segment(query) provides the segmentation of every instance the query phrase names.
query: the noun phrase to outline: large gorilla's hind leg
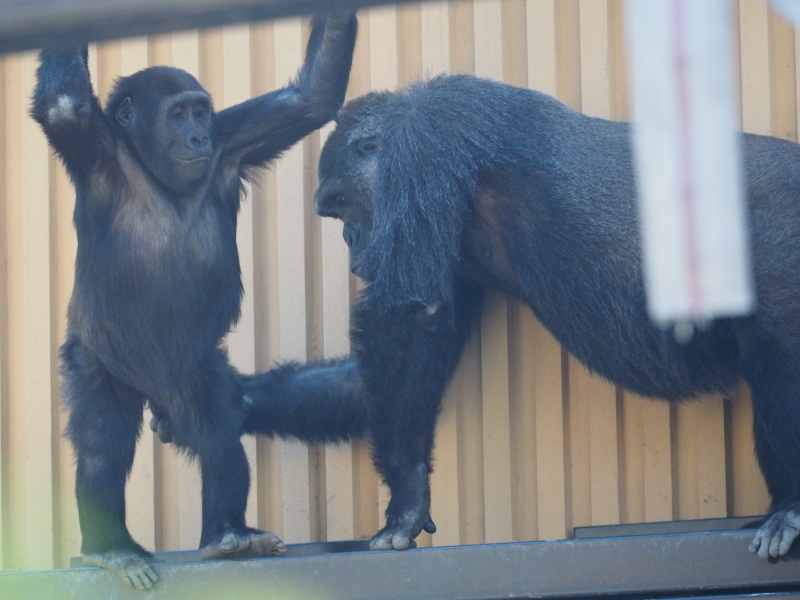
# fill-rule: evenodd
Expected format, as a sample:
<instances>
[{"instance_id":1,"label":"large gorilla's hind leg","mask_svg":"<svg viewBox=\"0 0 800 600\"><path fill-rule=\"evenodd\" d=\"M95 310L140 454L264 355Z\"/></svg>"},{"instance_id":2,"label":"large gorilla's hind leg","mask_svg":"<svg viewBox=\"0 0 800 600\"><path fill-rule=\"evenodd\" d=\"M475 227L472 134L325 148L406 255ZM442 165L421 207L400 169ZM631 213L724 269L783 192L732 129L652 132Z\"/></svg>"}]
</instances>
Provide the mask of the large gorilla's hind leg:
<instances>
[{"instance_id":1,"label":"large gorilla's hind leg","mask_svg":"<svg viewBox=\"0 0 800 600\"><path fill-rule=\"evenodd\" d=\"M742 362L743 373L751 388L754 408L754 432L756 453L772 499L772 506L769 516L757 532L749 548L762 559L786 555L800 532L800 346L794 351L789 351L786 338L756 342L753 337L748 337L744 348Z\"/></svg>"}]
</instances>

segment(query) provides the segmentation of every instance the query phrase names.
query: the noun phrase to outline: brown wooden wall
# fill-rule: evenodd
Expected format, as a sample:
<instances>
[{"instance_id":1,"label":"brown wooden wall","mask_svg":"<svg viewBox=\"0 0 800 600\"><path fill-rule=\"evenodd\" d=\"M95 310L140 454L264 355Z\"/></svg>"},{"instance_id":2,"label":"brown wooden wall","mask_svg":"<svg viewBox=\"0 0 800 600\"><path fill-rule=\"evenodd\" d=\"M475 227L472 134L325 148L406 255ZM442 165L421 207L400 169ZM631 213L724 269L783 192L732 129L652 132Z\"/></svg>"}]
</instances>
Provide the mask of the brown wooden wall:
<instances>
[{"instance_id":1,"label":"brown wooden wall","mask_svg":"<svg viewBox=\"0 0 800 600\"><path fill-rule=\"evenodd\" d=\"M732 398L713 397L677 406L642 400L591 375L553 341L524 306L490 293L487 310L446 397L438 431L432 509L439 533L420 537L423 546L563 538L580 525L756 514L765 511L769 499L753 456L749 397L744 387ZM37 569L63 565L80 550L71 447L61 435L65 421L58 393L57 349L63 337L76 243L71 221L73 190L35 123L26 116L36 63L34 54L0 57L0 485L0 568ZM471 72L551 93L584 113L618 120L628 117L622 1L618 0L474 0L364 10L349 96L396 85L445 70ZM268 369L275 361L316 359L347 353L348 308L359 286L349 275L340 223L314 216L311 206L319 148L330 126L292 149L251 187L240 217L239 241L246 292L242 319L228 341L235 364L244 371ZM278 533L289 543L370 536L378 529L387 498L362 444L307 448L296 443L249 439L245 441L253 472L248 521ZM91 50L90 69L102 99L116 78L152 64L174 64L197 75L221 108L283 85L301 64L308 27L303 19L100 44ZM742 123L746 131L797 139L799 45L794 31L759 0L738 0L737 11ZM199 481L196 469L144 431L128 488L128 520L135 537L149 549L196 548L200 531Z\"/></svg>"}]
</instances>

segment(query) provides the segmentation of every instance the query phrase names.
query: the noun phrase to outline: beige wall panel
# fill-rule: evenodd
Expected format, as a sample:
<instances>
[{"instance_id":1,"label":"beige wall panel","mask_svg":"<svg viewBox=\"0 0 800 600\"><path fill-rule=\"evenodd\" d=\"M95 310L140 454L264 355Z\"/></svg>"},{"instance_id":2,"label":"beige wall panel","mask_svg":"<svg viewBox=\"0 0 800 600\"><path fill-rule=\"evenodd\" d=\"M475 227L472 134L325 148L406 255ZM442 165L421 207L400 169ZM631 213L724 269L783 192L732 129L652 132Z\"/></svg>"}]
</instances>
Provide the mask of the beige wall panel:
<instances>
[{"instance_id":1,"label":"beige wall panel","mask_svg":"<svg viewBox=\"0 0 800 600\"><path fill-rule=\"evenodd\" d=\"M753 414L749 387L741 381L729 402L729 424L730 438L729 443L730 463L730 513L735 516L745 516L762 514L768 510L770 503L768 491L754 454L752 426Z\"/></svg>"},{"instance_id":2,"label":"beige wall panel","mask_svg":"<svg viewBox=\"0 0 800 600\"><path fill-rule=\"evenodd\" d=\"M280 338L280 359L304 361L307 357L306 326L306 289L305 246L306 212L304 206L306 192L304 180L304 154L302 144L298 144L283 155L276 168L276 188L279 227L278 235ZM278 441L280 459L282 502L282 536L289 540L310 541L314 515L310 514L312 491L308 448L294 441ZM281 53L276 58L276 79L282 86L294 76L304 56L303 24L298 18L275 23L275 42Z\"/></svg>"},{"instance_id":3,"label":"beige wall panel","mask_svg":"<svg viewBox=\"0 0 800 600\"><path fill-rule=\"evenodd\" d=\"M470 375L462 366L457 371L445 395L436 433L434 472L431 479L432 516L438 531L431 541L434 546L456 545L462 542L464 532L461 523L462 505L462 489L459 485L460 468L458 411L460 399L469 392L468 385ZM409 59L404 75L409 79L417 79L450 70L450 6L445 2L433 2L420 7L411 5L416 10L408 11L408 7L403 7L404 52L413 55L412 42L416 39L419 43L420 53L420 64L416 65ZM416 28L415 22L419 24L419 35L414 39L407 32Z\"/></svg>"},{"instance_id":4,"label":"beige wall panel","mask_svg":"<svg viewBox=\"0 0 800 600\"><path fill-rule=\"evenodd\" d=\"M773 88L771 84L774 72L770 61L769 12L766 3L755 0L739 0L739 42L742 115L743 131L767 135L773 134ZM737 468L732 476L749 482L749 489L744 489L740 486L734 486L732 492L745 495L733 498L733 505L741 508L744 512L737 510L736 514L756 514L767 510L769 497L753 450L752 433L752 416L748 386L740 386L736 393L731 416L731 429L739 435L730 442L735 458L734 464Z\"/></svg>"},{"instance_id":5,"label":"beige wall panel","mask_svg":"<svg viewBox=\"0 0 800 600\"><path fill-rule=\"evenodd\" d=\"M770 501L752 449L750 396L744 384L728 400L716 397L674 406L629 394L590 374L564 351L524 305L491 292L481 323L470 339L445 399L438 427L432 479L432 514L440 532L419 537L420 546L562 538L578 525L763 513ZM74 465L70 443L60 435L68 418L58 402L57 350L63 339L76 245L71 219L75 192L37 127L26 115L36 62L30 53L0 59L0 506L0 567L18 569L64 566L79 550L80 538L74 495ZM470 72L556 95L570 106L596 116L623 120L629 113L621 0L438 0L434 2L363 10L348 98L444 72ZM338 222L312 214L319 151L333 125L298 145L256 177L241 208L238 237L246 296L242 319L227 340L233 362L243 371L266 370L279 361L341 357L349 352L349 311L362 285L349 274L349 257ZM368 537L381 527L388 494L374 471L365 441L314 449L293 442L244 439L253 474L247 521L280 534L287 542ZM117 78L151 64L173 64L197 76L222 108L286 84L302 63L308 31L307 18L105 43L91 49L89 70L102 100ZM736 5L735 69L741 84L742 124L747 131L797 139L799 35L761 0L740 0ZM129 527L140 542L155 549L195 548L200 536L200 481L197 469L154 438L145 426L127 491Z\"/></svg>"},{"instance_id":6,"label":"beige wall panel","mask_svg":"<svg viewBox=\"0 0 800 600\"><path fill-rule=\"evenodd\" d=\"M6 178L6 145L7 133L5 124L6 118L6 75L5 58L0 58L0 141L0 191L0 569L10 568L10 558L6 551L6 541L10 536L6 535L6 522L8 518L9 506L7 493L8 487L8 460L9 456L8 437L6 431L9 418L7 380L7 357L8 353L7 340L8 336L7 327L7 287L6 283L7 273L6 223L7 191L3 183Z\"/></svg>"},{"instance_id":7,"label":"beige wall panel","mask_svg":"<svg viewBox=\"0 0 800 600\"><path fill-rule=\"evenodd\" d=\"M22 122L22 171L17 174L22 180L22 228L23 232L22 259L22 292L25 302L21 316L22 333L23 383L26 400L24 409L25 455L30 462L26 465L25 562L35 567L45 568L55 560L53 521L55 496L54 491L53 449L56 439L53 426L55 404L57 396L52 367L44 364L43 356L52 361L51 336L52 317L50 305L52 300L51 281L51 211L49 199L48 156L47 145L42 133L29 118ZM34 79L35 59L29 54L23 58L21 66L21 88L17 91L22 106L27 108L30 87Z\"/></svg>"},{"instance_id":8,"label":"beige wall panel","mask_svg":"<svg viewBox=\"0 0 800 600\"><path fill-rule=\"evenodd\" d=\"M646 399L641 401L642 427L643 478L642 487L644 494L644 519L628 519L630 523L642 520L650 522L671 520L673 516L672 463L670 441L671 424L670 408L667 403Z\"/></svg>"},{"instance_id":9,"label":"beige wall panel","mask_svg":"<svg viewBox=\"0 0 800 600\"><path fill-rule=\"evenodd\" d=\"M6 67L7 144L14 138L15 146L7 146L8 166L6 170L8 278L8 338L9 356L8 381L9 399L26 399L12 403L6 416L10 448L9 459L4 465L8 468L9 528L14 543L9 546L11 568L30 565L34 568L46 568L56 559L53 515L55 502L54 425L55 387L50 364L53 357L51 350L51 251L50 247L51 207L48 198L49 186L48 169L49 155L45 140L32 122L24 118L36 63L34 54L26 54L7 60Z\"/></svg>"},{"instance_id":10,"label":"beige wall panel","mask_svg":"<svg viewBox=\"0 0 800 600\"><path fill-rule=\"evenodd\" d=\"M350 348L348 332L350 303L349 268L349 251L341 236L341 223L332 219L321 219L321 274L323 354L326 359L348 355ZM324 447L326 507L325 505L326 529L325 539L330 540L352 539L355 535L355 470L357 466L357 458L352 443L343 443ZM321 138L326 138L333 128L330 124L324 128Z\"/></svg>"},{"instance_id":11,"label":"beige wall panel","mask_svg":"<svg viewBox=\"0 0 800 600\"><path fill-rule=\"evenodd\" d=\"M622 515L623 520L630 523L641 522L668 521L673 518L672 460L670 407L668 403L644 398L628 392L623 392L622 411L623 449L621 478L623 486Z\"/></svg>"},{"instance_id":12,"label":"beige wall panel","mask_svg":"<svg viewBox=\"0 0 800 600\"><path fill-rule=\"evenodd\" d=\"M771 88L770 93L772 120L772 135L797 142L796 77L795 44L795 29L775 11L770 8L768 17L770 52L770 74Z\"/></svg>"},{"instance_id":13,"label":"beige wall panel","mask_svg":"<svg viewBox=\"0 0 800 600\"><path fill-rule=\"evenodd\" d=\"M508 300L494 292L486 294L485 311L480 323L481 335L481 370L483 402L484 495L485 509L485 538L488 543L512 541L512 500L510 455L511 451L509 402L508 355ZM503 4L502 0L481 0L474 3L474 19L473 26L475 50L475 73L480 76L501 80L503 75L502 10Z\"/></svg>"}]
</instances>

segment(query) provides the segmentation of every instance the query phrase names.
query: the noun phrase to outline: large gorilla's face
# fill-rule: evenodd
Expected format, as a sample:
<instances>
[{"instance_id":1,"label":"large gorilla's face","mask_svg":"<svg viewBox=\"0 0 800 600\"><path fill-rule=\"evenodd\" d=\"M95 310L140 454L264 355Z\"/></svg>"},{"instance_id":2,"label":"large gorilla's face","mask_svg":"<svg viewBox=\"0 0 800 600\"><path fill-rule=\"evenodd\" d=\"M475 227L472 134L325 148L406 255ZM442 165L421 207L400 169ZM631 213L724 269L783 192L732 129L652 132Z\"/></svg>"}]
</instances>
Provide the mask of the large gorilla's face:
<instances>
[{"instance_id":1,"label":"large gorilla's face","mask_svg":"<svg viewBox=\"0 0 800 600\"><path fill-rule=\"evenodd\" d=\"M343 223L343 237L350 250L351 272L364 278L363 265L364 250L369 244L373 220L374 200L377 177L377 161L379 149L381 128L380 111L388 94L373 93L349 102L340 113L337 128L329 137L320 155L319 174L320 186L315 196L314 205L316 211L320 216L340 219Z\"/></svg>"}]
</instances>

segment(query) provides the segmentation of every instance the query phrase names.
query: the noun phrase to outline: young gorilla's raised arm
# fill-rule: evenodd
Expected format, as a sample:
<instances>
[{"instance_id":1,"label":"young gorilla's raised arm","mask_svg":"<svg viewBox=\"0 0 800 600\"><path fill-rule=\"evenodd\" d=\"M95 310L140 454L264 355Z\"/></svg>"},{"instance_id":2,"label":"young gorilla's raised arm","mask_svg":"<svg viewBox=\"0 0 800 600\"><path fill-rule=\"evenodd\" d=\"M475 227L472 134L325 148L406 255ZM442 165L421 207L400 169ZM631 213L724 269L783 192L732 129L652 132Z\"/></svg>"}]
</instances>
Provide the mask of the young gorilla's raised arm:
<instances>
[{"instance_id":1,"label":"young gorilla's raised arm","mask_svg":"<svg viewBox=\"0 0 800 600\"><path fill-rule=\"evenodd\" d=\"M102 109L93 91L87 64L87 46L67 51L45 50L41 52L41 63L37 70L37 81L31 113L32 117L40 123L54 149L62 159L74 180L80 181L108 148L109 134Z\"/></svg>"},{"instance_id":2,"label":"young gorilla's raised arm","mask_svg":"<svg viewBox=\"0 0 800 600\"><path fill-rule=\"evenodd\" d=\"M286 150L296 142L334 118L344 100L357 31L357 22L353 13L332 13L326 16L317 15L312 18L312 32L307 46L305 62L294 82L284 88L244 102L215 114L214 130L223 158L239 161L242 167L259 165Z\"/></svg>"}]
</instances>

